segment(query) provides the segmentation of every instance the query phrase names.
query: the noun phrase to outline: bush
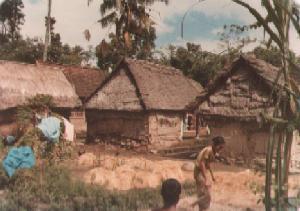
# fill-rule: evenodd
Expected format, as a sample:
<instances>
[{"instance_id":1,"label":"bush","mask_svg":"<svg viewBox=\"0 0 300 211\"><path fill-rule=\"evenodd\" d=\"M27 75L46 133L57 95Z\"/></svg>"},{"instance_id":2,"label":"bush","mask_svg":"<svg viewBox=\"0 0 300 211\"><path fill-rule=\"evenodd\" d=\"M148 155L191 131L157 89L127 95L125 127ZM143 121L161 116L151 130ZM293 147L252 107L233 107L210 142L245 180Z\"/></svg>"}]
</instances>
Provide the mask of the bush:
<instances>
[{"instance_id":1,"label":"bush","mask_svg":"<svg viewBox=\"0 0 300 211\"><path fill-rule=\"evenodd\" d=\"M107 190L102 187L93 185L89 185L79 181L72 180L69 172L61 166L46 165L37 168L37 167L30 170L19 170L16 173L5 186L7 191L4 203L1 203L0 210L48 210L52 211L61 210L69 211L73 210L82 211L96 210L107 211L121 211L146 209L161 206L161 198L159 188L154 188L134 189L127 191L111 191ZM194 183L187 183L183 185L183 195L190 195L195 193Z\"/></svg>"}]
</instances>

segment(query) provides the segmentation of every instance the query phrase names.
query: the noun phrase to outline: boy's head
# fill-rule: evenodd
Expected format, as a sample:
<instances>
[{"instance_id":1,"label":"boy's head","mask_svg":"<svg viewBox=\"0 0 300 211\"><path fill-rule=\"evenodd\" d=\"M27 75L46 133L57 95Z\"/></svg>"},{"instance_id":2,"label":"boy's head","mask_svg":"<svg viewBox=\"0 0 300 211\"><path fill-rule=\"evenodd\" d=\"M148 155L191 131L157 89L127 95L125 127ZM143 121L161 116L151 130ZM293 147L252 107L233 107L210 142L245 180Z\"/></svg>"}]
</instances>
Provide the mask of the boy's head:
<instances>
[{"instance_id":1,"label":"boy's head","mask_svg":"<svg viewBox=\"0 0 300 211\"><path fill-rule=\"evenodd\" d=\"M222 136L218 136L216 137L215 137L212 139L213 145L214 150L217 152L219 152L224 148L225 142L224 138Z\"/></svg>"},{"instance_id":2,"label":"boy's head","mask_svg":"<svg viewBox=\"0 0 300 211\"><path fill-rule=\"evenodd\" d=\"M164 204L164 208L169 208L177 204L179 201L180 196L181 192L181 184L175 179L168 179L164 181L162 185L161 193L163 200Z\"/></svg>"}]
</instances>

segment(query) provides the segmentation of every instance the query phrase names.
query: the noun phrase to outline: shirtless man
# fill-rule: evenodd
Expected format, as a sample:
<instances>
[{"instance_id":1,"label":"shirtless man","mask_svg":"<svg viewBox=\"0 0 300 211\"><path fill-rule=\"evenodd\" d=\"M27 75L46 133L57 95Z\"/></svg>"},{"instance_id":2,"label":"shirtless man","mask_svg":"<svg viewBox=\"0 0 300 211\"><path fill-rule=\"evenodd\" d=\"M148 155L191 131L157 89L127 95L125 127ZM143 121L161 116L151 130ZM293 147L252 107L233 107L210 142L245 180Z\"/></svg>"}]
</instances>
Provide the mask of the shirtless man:
<instances>
[{"instance_id":1,"label":"shirtless man","mask_svg":"<svg viewBox=\"0 0 300 211\"><path fill-rule=\"evenodd\" d=\"M213 144L210 146L205 147L199 154L197 157L195 164L194 172L194 176L196 183L197 193L198 199L193 205L193 206L198 205L199 207L199 211L207 210L210 206L211 199L210 188L210 184L207 177L207 172L209 171L212 179L215 183L215 179L212 171L210 165L210 163L215 161L216 156L218 156L218 153L224 148L225 142L223 137L218 136L212 139Z\"/></svg>"}]
</instances>

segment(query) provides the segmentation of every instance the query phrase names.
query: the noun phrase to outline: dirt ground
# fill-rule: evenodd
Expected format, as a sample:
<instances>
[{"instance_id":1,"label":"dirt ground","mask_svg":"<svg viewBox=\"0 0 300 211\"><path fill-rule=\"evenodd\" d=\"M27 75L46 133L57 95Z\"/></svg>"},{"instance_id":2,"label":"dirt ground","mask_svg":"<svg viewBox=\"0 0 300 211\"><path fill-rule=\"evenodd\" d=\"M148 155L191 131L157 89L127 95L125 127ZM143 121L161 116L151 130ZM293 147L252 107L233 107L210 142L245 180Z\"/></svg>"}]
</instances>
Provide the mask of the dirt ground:
<instances>
[{"instance_id":1,"label":"dirt ground","mask_svg":"<svg viewBox=\"0 0 300 211\"><path fill-rule=\"evenodd\" d=\"M133 153L105 150L88 150L77 159L76 165L72 166L72 170L76 177L80 178L87 183L98 184L104 186L109 189L127 190L133 188L156 187L160 185L162 180L169 178L175 178L182 182L193 181L193 161L171 159L158 157L153 155L142 155L139 153ZM264 210L263 203L256 203L262 198L261 193L264 181L264 176L249 169L232 166L227 166L220 164L214 164L213 168L215 172L216 182L212 184L211 192L212 194L212 202L210 210L220 211L245 210ZM179 210L197 210L197 208L192 208L191 204L196 200L196 196L182 198L178 206ZM297 187L299 183L296 182L294 186Z\"/></svg>"}]
</instances>

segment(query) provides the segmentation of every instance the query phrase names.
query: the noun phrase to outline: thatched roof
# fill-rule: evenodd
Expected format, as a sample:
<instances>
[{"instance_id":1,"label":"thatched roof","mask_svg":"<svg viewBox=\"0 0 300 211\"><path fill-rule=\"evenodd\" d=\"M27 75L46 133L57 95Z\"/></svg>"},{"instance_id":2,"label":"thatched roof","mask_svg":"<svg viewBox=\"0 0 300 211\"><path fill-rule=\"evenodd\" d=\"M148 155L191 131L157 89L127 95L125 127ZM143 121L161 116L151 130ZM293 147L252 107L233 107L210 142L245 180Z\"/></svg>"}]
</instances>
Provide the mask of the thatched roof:
<instances>
[{"instance_id":1,"label":"thatched roof","mask_svg":"<svg viewBox=\"0 0 300 211\"><path fill-rule=\"evenodd\" d=\"M27 64L5 61L0 61L0 110L15 107L25 102L27 98L29 98L39 94L51 95L52 96L57 107L64 108L71 108L76 107L82 105L72 86L67 79L61 70L49 67L38 65Z\"/></svg>"},{"instance_id":2,"label":"thatched roof","mask_svg":"<svg viewBox=\"0 0 300 211\"><path fill-rule=\"evenodd\" d=\"M62 67L65 75L70 82L70 83L74 85L77 94L84 102L86 98L87 98L93 93L94 93L101 83L105 80L106 76L105 72L99 69L85 68L73 66L64 66L66 67Z\"/></svg>"},{"instance_id":3,"label":"thatched roof","mask_svg":"<svg viewBox=\"0 0 300 211\"><path fill-rule=\"evenodd\" d=\"M269 112L273 112L273 105L269 103L269 97L271 93L273 85L276 80L279 70L280 69L264 61L249 55L242 55L227 68L219 74L213 82L207 87L207 93L199 97L198 96L199 112L203 118L228 118L246 121L255 120L260 113L265 111ZM282 74L278 81L278 86L283 85L283 76ZM300 83L296 82L298 88Z\"/></svg>"},{"instance_id":4,"label":"thatched roof","mask_svg":"<svg viewBox=\"0 0 300 211\"><path fill-rule=\"evenodd\" d=\"M87 102L86 107L91 109L112 110L166 110L175 111L186 110L186 106L195 100L196 98L203 90L200 84L186 77L177 69L167 66L160 65L141 60L124 59L118 66L108 79L103 83L91 98Z\"/></svg>"}]
</instances>

